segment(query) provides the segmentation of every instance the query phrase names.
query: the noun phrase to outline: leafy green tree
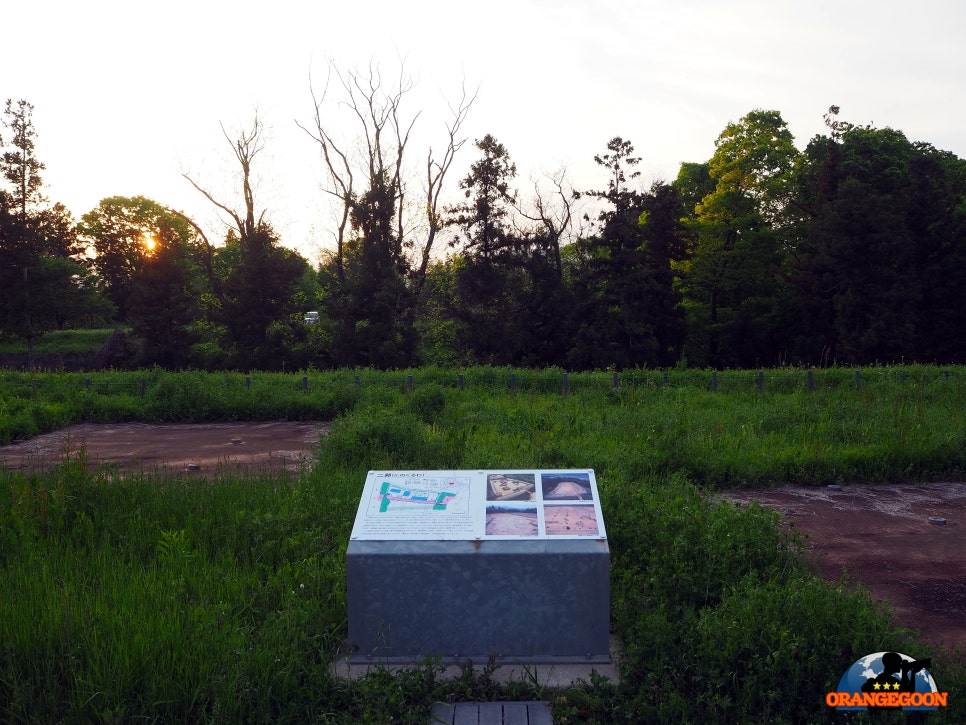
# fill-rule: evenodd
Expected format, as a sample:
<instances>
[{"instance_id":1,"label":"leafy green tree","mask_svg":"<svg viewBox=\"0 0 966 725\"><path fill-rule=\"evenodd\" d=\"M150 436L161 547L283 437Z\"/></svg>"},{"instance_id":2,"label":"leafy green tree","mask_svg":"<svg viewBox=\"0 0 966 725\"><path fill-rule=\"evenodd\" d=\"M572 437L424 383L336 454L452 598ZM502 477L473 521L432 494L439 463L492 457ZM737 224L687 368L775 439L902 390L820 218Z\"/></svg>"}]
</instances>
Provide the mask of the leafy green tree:
<instances>
[{"instance_id":1,"label":"leafy green tree","mask_svg":"<svg viewBox=\"0 0 966 725\"><path fill-rule=\"evenodd\" d=\"M463 249L455 265L455 305L451 313L457 325L459 345L475 363L510 364L516 357L516 349L521 341L514 327L521 319L521 292L528 282L522 267L521 246L510 225L516 193L510 188L517 171L505 146L488 134L474 143L482 156L471 164L469 173L460 182L466 201L450 209L449 223L458 227L462 233L451 241L452 246L462 245Z\"/></svg>"},{"instance_id":2,"label":"leafy green tree","mask_svg":"<svg viewBox=\"0 0 966 725\"><path fill-rule=\"evenodd\" d=\"M265 218L266 210L258 211L255 197L254 164L264 149L264 124L256 114L250 127L242 130L233 138L222 128L240 168L242 207L235 207L216 198L186 175L186 179L213 204L230 217L234 225L227 236L226 246L214 253L211 264L212 292L206 313L210 333L220 338L221 351L218 363L238 369L280 369L292 364L291 351L302 343L307 334L303 321L306 299L301 293L303 277L311 269L306 260L296 253L281 246L275 231Z\"/></svg>"},{"instance_id":3,"label":"leafy green tree","mask_svg":"<svg viewBox=\"0 0 966 725\"><path fill-rule=\"evenodd\" d=\"M701 199L689 221L692 244L690 260L682 270L682 289L689 312L689 334L685 353L690 363L717 366L749 367L779 362L787 315L786 272L789 178L798 153L786 124L778 112L757 110L728 125L716 141L716 150L707 167L715 188ZM695 182L679 177L680 188L700 188Z\"/></svg>"},{"instance_id":4,"label":"leafy green tree","mask_svg":"<svg viewBox=\"0 0 966 725\"><path fill-rule=\"evenodd\" d=\"M698 206L704 198L714 192L717 183L711 176L709 163L683 162L680 167L678 176L672 184L680 200L684 217L689 217L695 214Z\"/></svg>"},{"instance_id":5,"label":"leafy green tree","mask_svg":"<svg viewBox=\"0 0 966 725\"><path fill-rule=\"evenodd\" d=\"M295 325L291 327L292 332L288 355L291 367L303 369L311 366L324 369L332 367L332 342L331 337L332 327L328 320L324 318L312 323L305 322L305 313L310 311L321 313L324 309L324 298L321 280L323 274L321 268L315 269L306 261L302 274L293 289L292 299L300 309Z\"/></svg>"},{"instance_id":6,"label":"leafy green tree","mask_svg":"<svg viewBox=\"0 0 966 725\"><path fill-rule=\"evenodd\" d=\"M72 327L92 327L101 326L114 317L115 309L103 291L102 282L88 266L69 258L54 256L35 257L34 264L29 269L30 294L27 301L34 332Z\"/></svg>"},{"instance_id":7,"label":"leafy green tree","mask_svg":"<svg viewBox=\"0 0 966 725\"><path fill-rule=\"evenodd\" d=\"M146 249L130 283L128 317L133 333L141 342L141 364L156 364L168 369L184 368L190 364L192 347L198 340L197 323L200 316L200 301L204 294L207 281L193 255L194 249L190 239L185 237L184 230L161 221L154 226L151 249Z\"/></svg>"},{"instance_id":8,"label":"leafy green tree","mask_svg":"<svg viewBox=\"0 0 966 725\"><path fill-rule=\"evenodd\" d=\"M118 309L121 319L128 320L131 311L129 298L133 291L134 281L147 260L155 258L155 246L165 246L164 255L178 253L190 256L201 256L200 246L196 241L195 231L182 215L174 213L154 200L141 196L131 197L111 197L102 199L96 208L85 214L77 228L80 239L94 250L93 266L105 282L108 295Z\"/></svg>"},{"instance_id":9,"label":"leafy green tree","mask_svg":"<svg viewBox=\"0 0 966 725\"><path fill-rule=\"evenodd\" d=\"M856 126L836 121L829 136L817 136L808 144L798 176L798 194L804 214L805 236L793 269L807 326L801 356L811 361L865 364L880 361L957 361L966 358L966 347L954 331L964 324L966 240L966 215L962 200L966 195L966 166L962 160L925 144L911 143L900 131Z\"/></svg>"},{"instance_id":10,"label":"leafy green tree","mask_svg":"<svg viewBox=\"0 0 966 725\"><path fill-rule=\"evenodd\" d=\"M76 223L70 211L61 203L57 202L51 206L40 209L32 216L33 245L38 254L54 257L78 259L83 256L83 246L80 241Z\"/></svg>"},{"instance_id":11,"label":"leafy green tree","mask_svg":"<svg viewBox=\"0 0 966 725\"><path fill-rule=\"evenodd\" d=\"M916 270L922 281L918 320L916 324L917 360L930 363L966 363L966 339L960 332L966 328L966 161L949 152L939 151L928 143L913 144L916 152L912 160L913 185L908 218L912 235L916 242Z\"/></svg>"},{"instance_id":12,"label":"leafy green tree","mask_svg":"<svg viewBox=\"0 0 966 725\"><path fill-rule=\"evenodd\" d=\"M643 248L644 264L648 274L640 293L643 307L647 312L658 346L654 363L662 367L672 366L681 359L686 333L686 318L678 285L679 265L688 255L687 236L681 220L682 201L673 185L655 183L641 199L642 212L638 218Z\"/></svg>"},{"instance_id":13,"label":"leafy green tree","mask_svg":"<svg viewBox=\"0 0 966 725\"><path fill-rule=\"evenodd\" d=\"M15 104L11 99L7 99L4 124L11 133L10 147L2 154L2 173L9 185L9 204L13 213L25 224L28 217L28 211L45 201L40 192L43 182L40 173L46 166L35 157L35 145L36 131L32 118L34 106L25 100L20 100Z\"/></svg>"},{"instance_id":14,"label":"leafy green tree","mask_svg":"<svg viewBox=\"0 0 966 725\"><path fill-rule=\"evenodd\" d=\"M5 225L7 229L2 245L7 249L24 249L32 254L60 257L70 257L80 253L74 222L68 210L59 202L50 207L42 193L43 182L41 173L46 167L35 155L36 130L33 123L34 106L23 99L15 103L7 99L4 124L10 133L9 147L3 152L0 167L8 188L1 192L4 197L3 204L9 215Z\"/></svg>"},{"instance_id":15,"label":"leafy green tree","mask_svg":"<svg viewBox=\"0 0 966 725\"><path fill-rule=\"evenodd\" d=\"M683 334L683 316L675 289L672 263L684 253L682 230L678 227L680 204L673 188L657 183L646 193L633 189L629 184L640 175L634 168L640 162L630 141L615 136L608 144L608 154L595 156L595 161L609 173L606 190L587 192L606 204L598 217L599 233L579 242L574 326L575 340L569 356L570 366L576 368L630 368L647 365L657 366L671 364L678 358Z\"/></svg>"},{"instance_id":16,"label":"leafy green tree","mask_svg":"<svg viewBox=\"0 0 966 725\"><path fill-rule=\"evenodd\" d=\"M428 265L422 296L415 321L415 330L417 337L417 359L420 365L451 367L474 363L472 357L464 353L459 340L459 325L455 313L459 305L456 288L457 269L464 263L463 255L454 255L441 260L435 260Z\"/></svg>"},{"instance_id":17,"label":"leafy green tree","mask_svg":"<svg viewBox=\"0 0 966 725\"><path fill-rule=\"evenodd\" d=\"M215 253L215 284L214 307L209 313L211 320L224 335L221 342L225 364L235 369L280 369L291 364L289 352L307 334L303 320L306 300L299 294L303 277L310 268L306 260L295 252L281 246L270 227L263 225L243 240L231 233L226 245Z\"/></svg>"},{"instance_id":18,"label":"leafy green tree","mask_svg":"<svg viewBox=\"0 0 966 725\"><path fill-rule=\"evenodd\" d=\"M3 124L8 132L0 137L0 145L4 148L0 163L0 286L4 291L0 298L0 332L26 338L30 357L33 338L45 330L64 326L75 321L89 320L111 314L110 305L104 303L99 286L83 263L73 258L79 251L72 217L62 204L48 205L41 192L43 183L40 173L45 167L35 156L36 131L33 122L33 106L24 100L14 103L8 99Z\"/></svg>"},{"instance_id":19,"label":"leafy green tree","mask_svg":"<svg viewBox=\"0 0 966 725\"><path fill-rule=\"evenodd\" d=\"M566 193L563 173L547 176L557 196L546 194L545 186L535 182L535 198L525 211L517 202L517 192L511 186L517 172L507 149L489 134L475 143L481 154L461 183L466 202L450 208L448 222L460 228L451 245L461 247L461 251L433 269L434 279L427 283L433 297L422 301L432 312L420 315L420 329L432 335L432 359L503 365L561 365L568 347L565 319L568 314L560 251L561 239L569 230L574 195ZM444 333L451 349L444 353L440 341Z\"/></svg>"},{"instance_id":20,"label":"leafy green tree","mask_svg":"<svg viewBox=\"0 0 966 725\"><path fill-rule=\"evenodd\" d=\"M491 135L487 134L475 143L476 148L482 152L482 157L471 165L468 175L459 182L467 201L451 209L450 223L460 227L466 235L462 239L468 252L487 262L509 245L508 216L517 196L510 186L516 174L516 165L511 161L508 150Z\"/></svg>"},{"instance_id":21,"label":"leafy green tree","mask_svg":"<svg viewBox=\"0 0 966 725\"><path fill-rule=\"evenodd\" d=\"M351 224L357 236L345 244L342 263L343 279L335 278L326 293L326 312L333 325L333 359L337 365L350 366L371 365L380 368L396 368L411 365L415 358L416 343L415 332L409 315L413 302L405 273L407 268L395 227L397 194L396 182L391 175L384 173L372 177L370 187L352 203Z\"/></svg>"}]
</instances>

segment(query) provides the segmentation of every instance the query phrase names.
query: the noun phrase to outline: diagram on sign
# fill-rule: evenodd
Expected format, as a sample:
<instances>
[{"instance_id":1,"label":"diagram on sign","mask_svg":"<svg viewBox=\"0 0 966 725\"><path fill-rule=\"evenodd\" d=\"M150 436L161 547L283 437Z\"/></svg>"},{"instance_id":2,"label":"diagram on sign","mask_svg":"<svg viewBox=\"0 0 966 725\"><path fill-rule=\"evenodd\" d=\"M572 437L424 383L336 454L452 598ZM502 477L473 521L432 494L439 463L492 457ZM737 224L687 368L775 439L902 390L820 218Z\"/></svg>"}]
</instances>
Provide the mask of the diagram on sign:
<instances>
[{"instance_id":1,"label":"diagram on sign","mask_svg":"<svg viewBox=\"0 0 966 725\"><path fill-rule=\"evenodd\" d=\"M414 476L398 479L383 479L375 490L369 511L374 514L392 514L399 513L410 515L417 513L435 513L466 514L469 507L469 478L459 477L448 477L444 478Z\"/></svg>"}]
</instances>

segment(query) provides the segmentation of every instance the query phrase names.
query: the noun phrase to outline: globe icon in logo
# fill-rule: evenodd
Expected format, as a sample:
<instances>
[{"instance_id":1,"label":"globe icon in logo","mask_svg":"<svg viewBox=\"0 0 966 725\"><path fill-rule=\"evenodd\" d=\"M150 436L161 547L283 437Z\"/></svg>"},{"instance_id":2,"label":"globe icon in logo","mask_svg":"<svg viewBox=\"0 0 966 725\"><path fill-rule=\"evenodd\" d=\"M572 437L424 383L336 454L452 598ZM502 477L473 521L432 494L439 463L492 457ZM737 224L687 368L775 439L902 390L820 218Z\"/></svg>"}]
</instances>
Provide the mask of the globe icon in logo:
<instances>
[{"instance_id":1,"label":"globe icon in logo","mask_svg":"<svg viewBox=\"0 0 966 725\"><path fill-rule=\"evenodd\" d=\"M834 698L834 706L839 710L898 709L907 710L936 710L941 702L933 693L939 693L938 687L927 668L930 664L930 660L917 660L905 654L894 652L877 652L861 658L852 664L841 677L836 689L838 697ZM874 696L876 704L860 703L854 701L862 697L864 692ZM842 697L847 693L853 697Z\"/></svg>"}]
</instances>

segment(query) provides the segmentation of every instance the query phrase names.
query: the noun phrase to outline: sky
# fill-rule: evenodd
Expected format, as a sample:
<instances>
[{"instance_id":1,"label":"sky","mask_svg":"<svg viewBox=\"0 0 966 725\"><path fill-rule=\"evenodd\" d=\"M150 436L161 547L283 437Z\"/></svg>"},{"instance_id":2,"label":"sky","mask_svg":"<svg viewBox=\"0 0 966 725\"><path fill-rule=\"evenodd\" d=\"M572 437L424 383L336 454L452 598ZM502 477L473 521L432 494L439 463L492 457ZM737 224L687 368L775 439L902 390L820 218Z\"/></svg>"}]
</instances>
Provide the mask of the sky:
<instances>
[{"instance_id":1,"label":"sky","mask_svg":"<svg viewBox=\"0 0 966 725\"><path fill-rule=\"evenodd\" d=\"M414 86L403 98L402 115L417 119L409 146L414 194L419 191L427 149L442 150L451 104L458 103L463 88L477 94L462 131L467 140L448 179L451 200L458 201L458 180L478 154L471 143L489 133L504 144L516 164L521 197L531 193L532 180L565 168L570 185L581 190L605 188L606 176L592 161L615 135L632 141L640 158L641 184L674 180L682 162L707 162L723 129L754 109L778 109L801 149L824 128L822 116L832 104L840 106L840 120L901 130L909 137L966 158L966 4L959 0L873 1L704 0L618 1L492 0L488 3L375 0L369 2L174 0L161 3L97 0L31 0L4 9L0 51L0 101L25 99L33 104L37 157L46 165L44 194L80 218L109 196L145 196L186 213L207 230L212 242L224 239L226 217L184 178L185 173L230 208L243 208L237 170L230 142L258 116L266 127L265 146L255 163L256 202L286 244L314 263L333 245L331 210L322 191L324 172L318 146L302 128L314 125L313 90L320 95L328 68L365 71L374 64L389 83L404 69ZM346 148L354 148L359 131L331 87L322 119Z\"/></svg>"}]
</instances>

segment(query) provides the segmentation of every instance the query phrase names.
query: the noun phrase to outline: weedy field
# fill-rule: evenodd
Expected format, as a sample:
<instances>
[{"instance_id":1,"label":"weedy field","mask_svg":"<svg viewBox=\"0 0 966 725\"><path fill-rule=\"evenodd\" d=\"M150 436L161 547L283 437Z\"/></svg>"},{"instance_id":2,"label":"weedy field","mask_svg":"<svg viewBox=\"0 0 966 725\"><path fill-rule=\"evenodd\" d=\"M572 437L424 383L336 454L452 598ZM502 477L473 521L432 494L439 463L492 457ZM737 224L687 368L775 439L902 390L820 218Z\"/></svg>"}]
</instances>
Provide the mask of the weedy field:
<instances>
[{"instance_id":1,"label":"weedy field","mask_svg":"<svg viewBox=\"0 0 966 725\"><path fill-rule=\"evenodd\" d=\"M857 657L887 648L933 659L932 674L949 696L949 709L929 715L934 722L966 721L966 665L961 654L938 650L892 624L887 613L855 586L824 583L810 573L800 540L778 525L776 514L756 505L736 507L709 495L716 487L962 477L966 469L966 370L925 368L816 371L809 382L801 371L734 372L646 371L614 376L495 369L235 375L198 373L0 374L0 441L6 442L82 421L198 421L252 419L333 419L314 468L296 475L187 478L161 473L119 477L89 464L83 450L65 450L62 464L50 472L0 472L0 713L5 721L237 721L425 723L433 701L461 699L549 699L557 723L696 722L829 722L824 696ZM485 662L447 682L433 660L396 675L381 671L351 684L333 677L329 666L346 636L344 552L368 469L502 468L595 468L612 552L611 621L623 649L620 684L598 678L561 692L535 682L500 686Z\"/></svg>"},{"instance_id":2,"label":"weedy field","mask_svg":"<svg viewBox=\"0 0 966 725\"><path fill-rule=\"evenodd\" d=\"M93 329L51 330L36 338L33 345L33 353L38 354L95 354L106 341L112 332L111 328ZM26 355L28 346L21 340L0 340L0 354Z\"/></svg>"}]
</instances>

